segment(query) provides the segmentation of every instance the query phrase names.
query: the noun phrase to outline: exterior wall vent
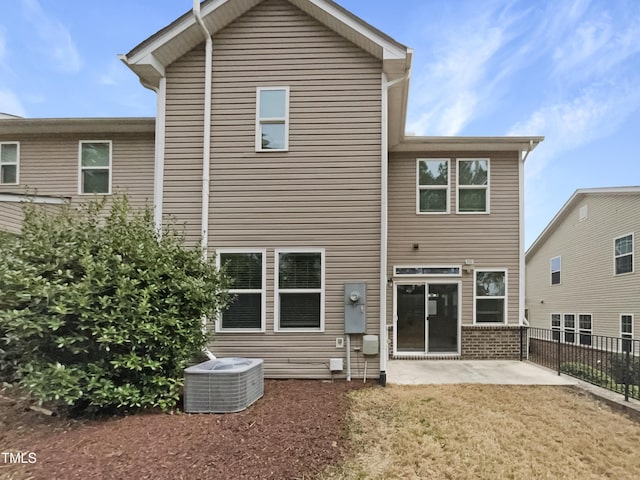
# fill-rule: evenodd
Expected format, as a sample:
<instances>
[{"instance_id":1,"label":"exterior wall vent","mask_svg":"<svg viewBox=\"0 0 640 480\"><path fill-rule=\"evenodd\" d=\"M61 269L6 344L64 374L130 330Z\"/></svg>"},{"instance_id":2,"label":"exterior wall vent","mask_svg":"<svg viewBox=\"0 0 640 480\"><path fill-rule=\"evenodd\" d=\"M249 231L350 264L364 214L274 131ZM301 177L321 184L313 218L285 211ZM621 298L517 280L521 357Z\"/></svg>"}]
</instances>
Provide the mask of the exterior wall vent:
<instances>
[{"instance_id":1,"label":"exterior wall vent","mask_svg":"<svg viewBox=\"0 0 640 480\"><path fill-rule=\"evenodd\" d=\"M582 221L587 219L588 217L588 205L584 205L580 208L579 213L579 220Z\"/></svg>"},{"instance_id":2,"label":"exterior wall vent","mask_svg":"<svg viewBox=\"0 0 640 480\"><path fill-rule=\"evenodd\" d=\"M184 404L184 410L188 413L230 413L242 411L263 396L264 390L263 359L234 358L236 357L211 360L185 369Z\"/></svg>"}]
</instances>

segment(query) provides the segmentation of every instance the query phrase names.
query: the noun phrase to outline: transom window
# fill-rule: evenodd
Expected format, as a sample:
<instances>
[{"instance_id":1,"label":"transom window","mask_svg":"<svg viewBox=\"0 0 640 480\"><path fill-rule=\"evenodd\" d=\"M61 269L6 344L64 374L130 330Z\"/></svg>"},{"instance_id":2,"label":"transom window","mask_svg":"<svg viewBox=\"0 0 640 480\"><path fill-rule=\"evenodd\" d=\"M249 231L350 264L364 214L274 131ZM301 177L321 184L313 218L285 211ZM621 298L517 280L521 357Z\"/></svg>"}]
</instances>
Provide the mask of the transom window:
<instances>
[{"instance_id":1,"label":"transom window","mask_svg":"<svg viewBox=\"0 0 640 480\"><path fill-rule=\"evenodd\" d=\"M614 249L615 275L618 275L633 272L633 234L629 234L624 236L616 238L614 241Z\"/></svg>"},{"instance_id":2,"label":"transom window","mask_svg":"<svg viewBox=\"0 0 640 480\"><path fill-rule=\"evenodd\" d=\"M620 328L622 340L622 347L623 351L628 352L632 352L633 328L633 314L620 314Z\"/></svg>"},{"instance_id":3,"label":"transom window","mask_svg":"<svg viewBox=\"0 0 640 480\"><path fill-rule=\"evenodd\" d=\"M561 257L559 256L551 259L551 263L550 267L551 273L551 285L557 285L561 283Z\"/></svg>"},{"instance_id":4,"label":"transom window","mask_svg":"<svg viewBox=\"0 0 640 480\"><path fill-rule=\"evenodd\" d=\"M475 323L498 323L502 324L506 323L507 285L506 279L507 275L506 270L475 270L475 287L474 291L475 301Z\"/></svg>"},{"instance_id":5,"label":"transom window","mask_svg":"<svg viewBox=\"0 0 640 480\"><path fill-rule=\"evenodd\" d=\"M11 143L8 142L4 143L0 143L0 184L19 184L19 143L15 142Z\"/></svg>"},{"instance_id":6,"label":"transom window","mask_svg":"<svg viewBox=\"0 0 640 480\"><path fill-rule=\"evenodd\" d=\"M289 87L258 87L257 92L256 147L256 151L284 151L288 150L289 94Z\"/></svg>"},{"instance_id":7,"label":"transom window","mask_svg":"<svg viewBox=\"0 0 640 480\"><path fill-rule=\"evenodd\" d=\"M489 159L458 159L457 168L457 209L458 213L489 213L489 208L488 194L489 186Z\"/></svg>"},{"instance_id":8,"label":"transom window","mask_svg":"<svg viewBox=\"0 0 640 480\"><path fill-rule=\"evenodd\" d=\"M79 194L111 194L111 141L80 141L80 147L79 162L80 166L79 179Z\"/></svg>"},{"instance_id":9,"label":"transom window","mask_svg":"<svg viewBox=\"0 0 640 480\"><path fill-rule=\"evenodd\" d=\"M418 159L417 164L417 213L449 213L449 169L450 159Z\"/></svg>"},{"instance_id":10,"label":"transom window","mask_svg":"<svg viewBox=\"0 0 640 480\"><path fill-rule=\"evenodd\" d=\"M229 290L232 299L226 310L219 314L217 329L221 331L229 330L246 331L264 331L266 306L266 256L264 250L251 251L218 250L217 265L223 265L231 279L231 284Z\"/></svg>"},{"instance_id":11,"label":"transom window","mask_svg":"<svg viewBox=\"0 0 640 480\"><path fill-rule=\"evenodd\" d=\"M276 264L275 307L277 321L276 330L310 329L322 331L324 327L324 251L276 251Z\"/></svg>"},{"instance_id":12,"label":"transom window","mask_svg":"<svg viewBox=\"0 0 640 480\"><path fill-rule=\"evenodd\" d=\"M397 276L461 276L461 266L398 266L394 268L394 275Z\"/></svg>"}]
</instances>

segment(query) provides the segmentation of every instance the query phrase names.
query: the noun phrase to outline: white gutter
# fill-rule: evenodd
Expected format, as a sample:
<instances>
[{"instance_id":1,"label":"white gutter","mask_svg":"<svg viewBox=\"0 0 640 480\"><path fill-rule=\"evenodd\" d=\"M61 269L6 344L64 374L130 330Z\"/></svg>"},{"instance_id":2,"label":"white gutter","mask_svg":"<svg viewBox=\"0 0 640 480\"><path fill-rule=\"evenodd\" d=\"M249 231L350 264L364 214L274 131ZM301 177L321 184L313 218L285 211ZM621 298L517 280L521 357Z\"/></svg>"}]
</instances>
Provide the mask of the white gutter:
<instances>
[{"instance_id":1,"label":"white gutter","mask_svg":"<svg viewBox=\"0 0 640 480\"><path fill-rule=\"evenodd\" d=\"M203 141L202 184L201 246L202 254L206 260L207 255L208 237L209 203L210 175L211 125L211 111L212 107L211 103L212 87L212 38L210 33L204 23L200 14L200 4L199 0L193 0L193 14L205 37L205 74L204 107ZM203 348L203 352L210 359L216 359L216 357L205 344ZM203 331L206 332L207 324L207 318L203 316Z\"/></svg>"},{"instance_id":2,"label":"white gutter","mask_svg":"<svg viewBox=\"0 0 640 480\"><path fill-rule=\"evenodd\" d=\"M388 347L386 317L387 301L387 260L388 204L388 88L387 75L383 72L381 78L381 134L381 208L380 269L380 282L379 286L380 304L380 385L386 385L386 374L388 355Z\"/></svg>"},{"instance_id":3,"label":"white gutter","mask_svg":"<svg viewBox=\"0 0 640 480\"><path fill-rule=\"evenodd\" d=\"M200 14L200 4L199 0L193 0L193 13L197 23L201 28L205 37L205 75L204 108L203 144L202 202L201 231L201 245L203 256L207 257L208 237L209 203L210 175L211 123L212 66L212 38L210 33L204 23Z\"/></svg>"},{"instance_id":4,"label":"white gutter","mask_svg":"<svg viewBox=\"0 0 640 480\"><path fill-rule=\"evenodd\" d=\"M162 235L163 197L164 165L165 141L166 109L166 77L160 77L159 87L155 90L157 94L157 110L155 134L155 154L154 177L154 224L157 234Z\"/></svg>"},{"instance_id":5,"label":"white gutter","mask_svg":"<svg viewBox=\"0 0 640 480\"><path fill-rule=\"evenodd\" d=\"M519 162L518 174L519 178L519 314L519 325L524 326L525 317L526 271L524 244L525 240L525 234L524 230L525 224L524 218L525 216L524 199L525 195L524 188L524 164L529 154L534 149L533 140L530 141L528 150L519 152L520 157Z\"/></svg>"}]
</instances>

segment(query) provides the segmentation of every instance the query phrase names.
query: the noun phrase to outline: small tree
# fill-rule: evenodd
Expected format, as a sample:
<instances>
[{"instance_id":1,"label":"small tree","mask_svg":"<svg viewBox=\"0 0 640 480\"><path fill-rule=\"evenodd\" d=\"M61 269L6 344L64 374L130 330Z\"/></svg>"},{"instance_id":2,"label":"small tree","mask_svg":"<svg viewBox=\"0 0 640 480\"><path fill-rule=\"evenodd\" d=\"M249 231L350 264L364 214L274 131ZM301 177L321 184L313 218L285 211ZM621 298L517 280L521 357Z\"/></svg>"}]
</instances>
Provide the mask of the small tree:
<instances>
[{"instance_id":1,"label":"small tree","mask_svg":"<svg viewBox=\"0 0 640 480\"><path fill-rule=\"evenodd\" d=\"M159 407L166 409L176 406L182 385L183 369L187 363L206 343L207 337L202 328L202 316L213 317L226 304L228 280L225 274L217 270L212 260L204 261L199 250L183 248L181 237L172 230L160 237L156 234L149 209L136 213L131 210L125 197L116 197L107 213L104 202L91 202L77 211L68 206L54 215L26 206L22 235L0 245L3 261L0 266L0 346L13 355L11 361L18 360L15 378L39 400L59 402L77 409L100 409Z\"/></svg>"}]
</instances>

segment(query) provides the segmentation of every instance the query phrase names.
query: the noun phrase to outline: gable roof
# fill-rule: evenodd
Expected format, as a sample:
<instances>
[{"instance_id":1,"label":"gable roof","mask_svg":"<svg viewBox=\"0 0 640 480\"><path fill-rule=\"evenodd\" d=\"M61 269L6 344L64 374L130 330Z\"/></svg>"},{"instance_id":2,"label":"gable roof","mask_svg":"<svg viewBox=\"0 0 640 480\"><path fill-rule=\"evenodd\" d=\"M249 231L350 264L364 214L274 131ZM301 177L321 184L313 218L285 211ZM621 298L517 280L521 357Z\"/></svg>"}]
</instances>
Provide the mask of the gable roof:
<instances>
[{"instance_id":1,"label":"gable roof","mask_svg":"<svg viewBox=\"0 0 640 480\"><path fill-rule=\"evenodd\" d=\"M577 189L569 199L558 212L543 231L537 238L526 252L525 257L527 261L538 250L557 228L578 203L582 201L586 196L603 195L629 195L631 194L640 195L640 186L626 186L624 187L615 187L597 188Z\"/></svg>"},{"instance_id":2,"label":"gable roof","mask_svg":"<svg viewBox=\"0 0 640 480\"><path fill-rule=\"evenodd\" d=\"M331 0L286 0L318 21L383 62L383 71L389 75L389 81L404 75L410 69L411 59L411 50L365 22ZM120 59L136 73L145 87L157 88L166 67L204 41L203 33L192 11L188 11L169 25L142 42L125 55L119 55ZM264 0L205 0L200 7L201 17L209 32L214 35Z\"/></svg>"}]
</instances>

